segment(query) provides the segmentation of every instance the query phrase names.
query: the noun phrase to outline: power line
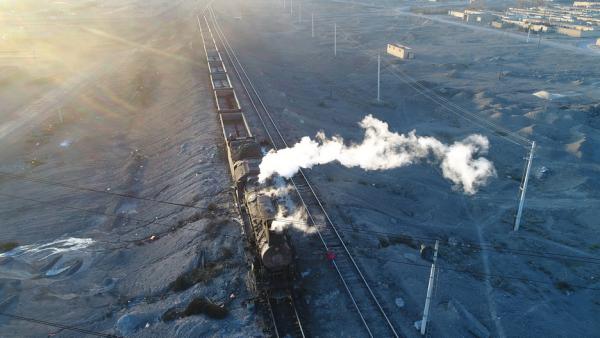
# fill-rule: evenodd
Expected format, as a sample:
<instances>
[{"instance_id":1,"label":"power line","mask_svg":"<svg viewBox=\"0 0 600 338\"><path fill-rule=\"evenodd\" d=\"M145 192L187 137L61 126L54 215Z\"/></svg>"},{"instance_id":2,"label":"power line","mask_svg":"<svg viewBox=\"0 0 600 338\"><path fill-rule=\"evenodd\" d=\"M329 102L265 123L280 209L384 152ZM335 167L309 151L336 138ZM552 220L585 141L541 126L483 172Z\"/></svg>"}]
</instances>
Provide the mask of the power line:
<instances>
[{"instance_id":1,"label":"power line","mask_svg":"<svg viewBox=\"0 0 600 338\"><path fill-rule=\"evenodd\" d=\"M427 98L436 103L437 103L448 111L465 119L485 129L491 129L496 132L497 135L511 142L521 146L525 146L520 141L524 142L528 145L532 143L530 140L519 135L505 128L471 112L444 98L430 89L424 86L416 80L400 70L395 71L388 67L387 68L393 75ZM459 113L462 112L478 121L472 120ZM404 76L410 80L405 80L399 76ZM503 133L514 138L513 139L501 134ZM417 86L423 90L420 90L413 85L413 83ZM385 63L391 65L390 61ZM433 94L428 96L427 92ZM442 101L442 102L435 101L437 100Z\"/></svg>"},{"instance_id":2,"label":"power line","mask_svg":"<svg viewBox=\"0 0 600 338\"><path fill-rule=\"evenodd\" d=\"M444 98L430 89L421 84L413 78L401 71L395 71L388 67L387 67L393 75L422 95L428 98L450 112L459 116L485 129L490 129L497 132L497 135L511 142L521 146L525 146L521 142L530 145L532 141L505 128L471 112ZM361 53L372 59L373 57L365 51L360 50ZM345 36L355 41L349 34L345 33ZM386 62L389 66L394 66L390 61ZM472 120L465 116L463 114L470 116ZM401 75L409 79L409 80L401 77ZM428 95L429 91L432 95ZM511 136L512 138L506 137ZM506 134L506 136L501 134Z\"/></svg>"},{"instance_id":3,"label":"power line","mask_svg":"<svg viewBox=\"0 0 600 338\"><path fill-rule=\"evenodd\" d=\"M37 178L29 176L9 173L0 171L0 175L14 180L18 180L34 182L54 186L58 186L75 190L91 192L104 194L121 197L134 199L169 205L203 210L204 208L199 207L189 204L175 202L144 197L129 194L97 189L88 187L84 187L66 183L48 180L47 179ZM221 193L226 190L222 190L214 194L200 196L201 198L212 197Z\"/></svg>"},{"instance_id":4,"label":"power line","mask_svg":"<svg viewBox=\"0 0 600 338\"><path fill-rule=\"evenodd\" d=\"M85 334L99 337L114 338L120 338L120 336L99 332L81 328L76 326L69 325L65 325L58 323L32 318L13 314L0 312L0 315L14 319L28 322L35 323L47 326L59 328L65 330L73 331Z\"/></svg>"},{"instance_id":5,"label":"power line","mask_svg":"<svg viewBox=\"0 0 600 338\"><path fill-rule=\"evenodd\" d=\"M24 175L15 175L3 172L0 172L0 174L15 179L28 181L45 184L59 186L77 190L88 191L122 197L147 201L164 204L196 209L201 211L206 209L197 206L162 200L151 199L132 195L72 185L64 183L35 178L28 177ZM549 259L556 259L556 258L594 264L600 264L600 259L571 255L567 255L548 252L542 252L523 249L509 249L499 248L492 246L487 247L483 246L458 244L457 246L478 250L493 250L497 252L502 252L515 254L525 256L537 257ZM335 225L343 232L375 234L409 238L414 239L432 240L430 241L440 240L440 238L412 236L407 236L402 234L370 230L359 230L343 226ZM64 208L99 214L114 217L122 216L124 215L97 212L87 209L68 206L61 206ZM155 221L134 218L127 216L127 218L136 221L166 225L167 224ZM278 219L276 220L308 226L309 224L305 221L296 221L285 219ZM9 197L13 197L40 203L51 203L33 199L27 199L10 195L0 194Z\"/></svg>"},{"instance_id":6,"label":"power line","mask_svg":"<svg viewBox=\"0 0 600 338\"><path fill-rule=\"evenodd\" d=\"M545 254L560 257L580 259L588 259L600 261L600 258L596 259L597 258L586 257L578 255L567 255L555 253L523 249L514 249L498 248L497 246L489 245L485 246L468 244L463 244L457 243L456 246L481 250L494 249L498 251L511 252L528 252L536 254ZM397 238L416 239L429 240L433 242L437 240L441 242L448 242L440 237L414 236L398 233L370 230L358 229L348 226L340 225L336 225L336 228L347 229L339 231L350 233L358 232L367 234L392 236ZM276 218L273 220L306 226L311 226L308 222L299 220L293 220Z\"/></svg>"},{"instance_id":7,"label":"power line","mask_svg":"<svg viewBox=\"0 0 600 338\"><path fill-rule=\"evenodd\" d=\"M486 277L491 277L503 279L507 279L518 280L531 283L539 284L556 285L554 282L543 281L539 280L533 280L528 278L522 277L503 274L488 274L477 271L465 269L459 269L451 268L441 267L438 269L460 273L475 275ZM396 260L393 259L381 258L363 255L356 255L368 259L387 261L389 262L420 267L429 269L431 267L428 265ZM586 289L596 291L600 291L600 288L591 287L580 285L568 284L574 288Z\"/></svg>"},{"instance_id":8,"label":"power line","mask_svg":"<svg viewBox=\"0 0 600 338\"><path fill-rule=\"evenodd\" d=\"M578 255L568 255L550 252L539 251L523 249L515 249L501 248L491 245L486 246L457 243L454 246L475 250L486 251L493 251L501 253L507 253L525 256L536 257L548 259L561 259L593 264L600 264L600 258L585 257ZM369 235L374 237L382 235L413 240L414 239L432 241L438 240L442 242L448 242L438 237L414 236L399 233L361 229L356 229L349 226L339 225L335 227L342 232L347 233ZM121 214L95 211L93 210L60 204L59 207L83 212L116 218L121 217L141 223L152 224L157 224L172 227L172 225L157 220L143 219ZM45 201L8 194L0 193L0 196L38 203L53 204L58 204L58 202L50 201ZM307 221L276 218L273 220L305 226L311 226ZM181 204L177 204L169 201L160 201L160 203L175 204L183 207L197 209L206 210L206 208ZM129 196L129 198L137 199L137 197ZM131 240L134 242L140 240ZM116 193L105 192L110 194ZM100 189L99 192L104 192Z\"/></svg>"},{"instance_id":9,"label":"power line","mask_svg":"<svg viewBox=\"0 0 600 338\"><path fill-rule=\"evenodd\" d=\"M498 135L518 145L523 145L519 142L522 141L529 145L532 141L484 118L473 113L442 97L430 89L424 86L404 72L398 70L402 75L410 80L410 81L401 78L400 75L389 67L387 67L391 72L395 76L421 94L451 112L458 115L479 126L485 129L497 129L494 131L508 135L520 141L517 141L516 141L501 134ZM478 121L474 121L459 113L461 112L468 115L472 118ZM369 58L372 58L366 51L360 51ZM386 62L389 66L393 66L391 62ZM347 39L352 37L346 33ZM428 96L427 92L433 94ZM347 29L342 31L347 32Z\"/></svg>"},{"instance_id":10,"label":"power line","mask_svg":"<svg viewBox=\"0 0 600 338\"><path fill-rule=\"evenodd\" d=\"M456 243L451 246L453 246L475 250L484 251L494 251L500 253L507 253L524 256L528 256L549 259L561 259L575 261L583 263L595 264L600 265L600 258L587 257L579 255L568 255L550 252L530 250L526 249L514 249L502 248L492 245L481 245ZM340 232L354 234L358 233L375 237L380 235L411 240L417 239L434 242L437 240L443 243L448 243L448 241L438 237L414 236L398 233L360 229L356 229L349 226L341 225L334 225ZM274 221L277 221L304 226L311 226L307 221L283 219L281 218L275 218Z\"/></svg>"},{"instance_id":11,"label":"power line","mask_svg":"<svg viewBox=\"0 0 600 338\"><path fill-rule=\"evenodd\" d=\"M88 209L69 206L67 206L58 202L50 201L46 201L12 195L8 194L0 193L0 196L2 196L21 200L34 202L44 204L48 204L52 205L59 204L58 207L64 209L70 209L87 213L105 216L113 218L117 218L122 217L127 221L132 220L141 223L145 223L141 227L137 227L129 230L128 232L130 232L145 226L152 224L156 224L166 226L171 229L175 228L173 224L160 221L156 219L151 220L149 219L145 219L137 218L126 215L115 213L101 212ZM141 241L146 238L141 238L139 239L126 240L122 242L129 243L133 243ZM169 231L166 230L158 233L154 233L154 235L161 236ZM226 237L239 238L236 236L232 236L225 234L222 235ZM114 244L113 242L109 242L107 243Z\"/></svg>"},{"instance_id":12,"label":"power line","mask_svg":"<svg viewBox=\"0 0 600 338\"><path fill-rule=\"evenodd\" d=\"M554 259L558 258L568 260L576 261L584 263L596 264L600 265L600 258L587 257L578 255L568 255L556 253L523 249L513 249L503 248L492 245L480 245L455 243L453 246L482 251L493 251L501 253L509 253L524 256L540 257L541 258ZM357 232L372 236L381 235L391 236L396 238L415 239L420 239L434 242L436 240L447 243L449 242L439 238L420 236L412 236L395 233L365 230L358 230L343 226L335 226L339 228L346 229L348 230L341 230L342 232L351 233Z\"/></svg>"}]
</instances>

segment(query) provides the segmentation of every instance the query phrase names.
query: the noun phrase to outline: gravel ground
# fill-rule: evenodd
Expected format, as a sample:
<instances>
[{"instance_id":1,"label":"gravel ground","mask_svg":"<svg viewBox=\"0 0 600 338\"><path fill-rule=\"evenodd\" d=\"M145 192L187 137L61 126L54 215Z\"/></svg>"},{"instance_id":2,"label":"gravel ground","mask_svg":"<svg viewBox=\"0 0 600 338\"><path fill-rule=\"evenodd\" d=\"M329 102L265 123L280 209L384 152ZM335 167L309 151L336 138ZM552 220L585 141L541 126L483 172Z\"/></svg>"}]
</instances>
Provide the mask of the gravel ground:
<instances>
[{"instance_id":1,"label":"gravel ground","mask_svg":"<svg viewBox=\"0 0 600 338\"><path fill-rule=\"evenodd\" d=\"M264 324L254 307L245 286L248 272L237 216L229 192L229 180L220 128L214 110L194 14L204 6L204 2L119 1L53 4L25 2L15 15L26 15L27 40L37 46L37 59L18 65L6 62L0 66L2 106L0 126L2 133L0 191L2 222L1 244L16 242L21 246L0 255L0 311L101 332L143 337L156 336L262 336ZM0 316L0 336L37 337L53 334L65 337L81 335L73 332ZM167 321L163 315L172 308L182 311L197 297L224 305L230 314L224 319L215 319L205 313ZM54 36L41 42L41 36Z\"/></svg>"},{"instance_id":2,"label":"gravel ground","mask_svg":"<svg viewBox=\"0 0 600 338\"><path fill-rule=\"evenodd\" d=\"M453 189L434 164L424 163L387 171L367 172L330 163L308 172L395 325L405 336L417 336L413 325L422 315L430 263L419 256L419 246L441 238L440 265L429 332L433 336L528 336L593 337L600 329L596 314L600 309L598 254L598 164L600 75L595 54L526 43L510 33L505 36L405 13L410 4L375 0L376 7L337 1L303 1L301 22L276 0L245 1L229 0L214 3L224 29L289 142L321 131L356 141L363 137L357 124L367 113L387 122L394 131L432 136L449 143L476 132L487 136L492 144L487 158L493 161L499 175L472 197ZM0 172L1 245L17 242L20 246L0 255L0 311L104 332L132 336L264 336L265 318L257 311L245 286L248 273L237 216L232 204L222 139L212 103L195 18L206 2L115 1L42 3L26 0L12 14L28 14L20 21L26 31L6 29L5 39L24 52L35 50L37 59L1 59L0 68ZM304 293L303 311L312 336L364 336L348 300L311 235L294 234L295 246L314 251L299 263ZM521 232L511 232L526 149L506 141L501 133L481 127L442 108L398 77L400 70L450 102L538 143ZM55 333L66 338L77 334L41 325L0 317L0 336L37 337ZM230 314L222 321L205 314L164 320L200 297L226 306ZM404 63L383 53L387 42L399 42L413 47L417 58ZM376 53L382 52L382 103L375 103ZM564 96L550 101L532 95L541 91ZM337 22L337 57L333 57L333 21ZM315 13L315 38L311 38L310 13ZM258 121L249 114L251 124L258 129Z\"/></svg>"}]
</instances>

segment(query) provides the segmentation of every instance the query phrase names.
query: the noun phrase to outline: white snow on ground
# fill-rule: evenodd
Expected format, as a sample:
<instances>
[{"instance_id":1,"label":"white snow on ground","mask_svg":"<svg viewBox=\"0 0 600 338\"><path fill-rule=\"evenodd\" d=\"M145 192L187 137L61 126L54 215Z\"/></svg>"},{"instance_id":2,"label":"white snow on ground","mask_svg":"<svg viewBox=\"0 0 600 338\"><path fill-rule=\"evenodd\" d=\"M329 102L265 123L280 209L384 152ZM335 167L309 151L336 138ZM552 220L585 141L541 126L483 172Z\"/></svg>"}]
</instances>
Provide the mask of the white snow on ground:
<instances>
[{"instance_id":1,"label":"white snow on ground","mask_svg":"<svg viewBox=\"0 0 600 338\"><path fill-rule=\"evenodd\" d=\"M566 96L561 94L555 93L551 93L547 91L539 91L532 94L537 97L548 100L552 100L562 98Z\"/></svg>"},{"instance_id":2,"label":"white snow on ground","mask_svg":"<svg viewBox=\"0 0 600 338\"><path fill-rule=\"evenodd\" d=\"M44 259L52 255L66 253L70 251L76 251L84 249L92 245L95 241L90 238L77 238L71 237L64 239L57 240L47 243L26 245L18 247L10 251L4 253L0 253L0 257L16 257L29 256L34 257L37 259Z\"/></svg>"}]
</instances>

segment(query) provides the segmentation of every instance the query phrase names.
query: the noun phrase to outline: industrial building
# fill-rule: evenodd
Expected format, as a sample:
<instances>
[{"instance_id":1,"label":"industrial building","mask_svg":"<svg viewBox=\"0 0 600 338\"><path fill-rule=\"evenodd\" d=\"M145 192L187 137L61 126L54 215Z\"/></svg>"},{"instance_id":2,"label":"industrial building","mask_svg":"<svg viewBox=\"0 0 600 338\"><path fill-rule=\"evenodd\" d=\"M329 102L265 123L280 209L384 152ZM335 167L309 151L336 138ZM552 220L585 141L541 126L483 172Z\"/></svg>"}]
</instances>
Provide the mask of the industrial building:
<instances>
[{"instance_id":1,"label":"industrial building","mask_svg":"<svg viewBox=\"0 0 600 338\"><path fill-rule=\"evenodd\" d=\"M572 6L557 4L550 4L543 6L524 8L508 8L508 10L501 12L497 12L486 10L475 10L471 9L459 10L452 10L448 11L448 15L455 17L470 23L488 23L494 28L516 27L521 30L525 31L540 32L547 33L552 32L578 38L600 37L600 2L580 1L575 1Z\"/></svg>"},{"instance_id":2,"label":"industrial building","mask_svg":"<svg viewBox=\"0 0 600 338\"><path fill-rule=\"evenodd\" d=\"M589 27L573 26L558 26L557 29L557 33L563 34L568 36L581 38L582 37L600 37L600 30L595 30Z\"/></svg>"},{"instance_id":3,"label":"industrial building","mask_svg":"<svg viewBox=\"0 0 600 338\"><path fill-rule=\"evenodd\" d=\"M401 59L412 59L414 58L414 54L411 48L400 44L393 43L387 45L387 53L391 55L395 56Z\"/></svg>"},{"instance_id":4,"label":"industrial building","mask_svg":"<svg viewBox=\"0 0 600 338\"><path fill-rule=\"evenodd\" d=\"M503 23L499 21L493 21L492 20L491 25L494 28L501 29L503 27Z\"/></svg>"},{"instance_id":5,"label":"industrial building","mask_svg":"<svg viewBox=\"0 0 600 338\"><path fill-rule=\"evenodd\" d=\"M491 22L494 17L495 16L491 13L487 12L478 10L472 10L466 9L464 12L464 16L463 20L473 23L487 23Z\"/></svg>"},{"instance_id":6,"label":"industrial building","mask_svg":"<svg viewBox=\"0 0 600 338\"><path fill-rule=\"evenodd\" d=\"M464 20L465 16L465 13L462 11L453 10L449 10L448 13L448 15L459 18L462 20Z\"/></svg>"},{"instance_id":7,"label":"industrial building","mask_svg":"<svg viewBox=\"0 0 600 338\"><path fill-rule=\"evenodd\" d=\"M491 13L483 11L467 9L463 11L453 10L449 10L448 15L461 19L461 20L473 23L487 23L491 22L494 17L495 16Z\"/></svg>"},{"instance_id":8,"label":"industrial building","mask_svg":"<svg viewBox=\"0 0 600 338\"><path fill-rule=\"evenodd\" d=\"M573 7L592 8L600 8L600 2L581 1L576 1L573 3Z\"/></svg>"}]
</instances>

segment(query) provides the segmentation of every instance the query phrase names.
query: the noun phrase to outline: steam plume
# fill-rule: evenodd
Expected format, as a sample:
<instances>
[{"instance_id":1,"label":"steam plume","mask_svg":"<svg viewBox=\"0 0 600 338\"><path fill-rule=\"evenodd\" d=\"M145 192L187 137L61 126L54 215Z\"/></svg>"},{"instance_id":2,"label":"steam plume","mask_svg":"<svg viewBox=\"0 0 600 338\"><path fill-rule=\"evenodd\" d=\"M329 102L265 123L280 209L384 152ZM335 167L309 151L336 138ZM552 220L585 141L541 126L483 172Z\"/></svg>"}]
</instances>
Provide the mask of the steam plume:
<instances>
[{"instance_id":1,"label":"steam plume","mask_svg":"<svg viewBox=\"0 0 600 338\"><path fill-rule=\"evenodd\" d=\"M308 234L315 232L315 227L309 227L306 221L306 214L304 208L299 208L297 203L293 201L290 194L293 190L292 186L286 182L282 177L279 176L274 179L274 185L268 189L261 191L273 198L277 201L277 214L271 225L271 230L279 231L280 232L288 228L292 228Z\"/></svg>"},{"instance_id":2,"label":"steam plume","mask_svg":"<svg viewBox=\"0 0 600 338\"><path fill-rule=\"evenodd\" d=\"M480 154L486 154L489 148L489 142L487 138L478 134L473 134L460 141L447 145L432 137L421 137L416 135L414 130L405 135L390 131L387 123L377 119L367 114L359 124L365 131L364 138L361 143L345 144L343 138L336 136L329 138L322 132L318 133L314 140L306 136L293 146L276 151L272 150L264 156L260 165L259 181L263 181L276 174L288 178L293 176L301 168L311 168L315 165L324 164L336 161L347 167L359 167L366 170L386 170L410 165L431 157L440 165L444 177L454 183L454 188L462 190L467 194L475 194L479 187L486 184L489 178L495 176L496 172L492 162L483 157L474 157Z\"/></svg>"}]
</instances>

